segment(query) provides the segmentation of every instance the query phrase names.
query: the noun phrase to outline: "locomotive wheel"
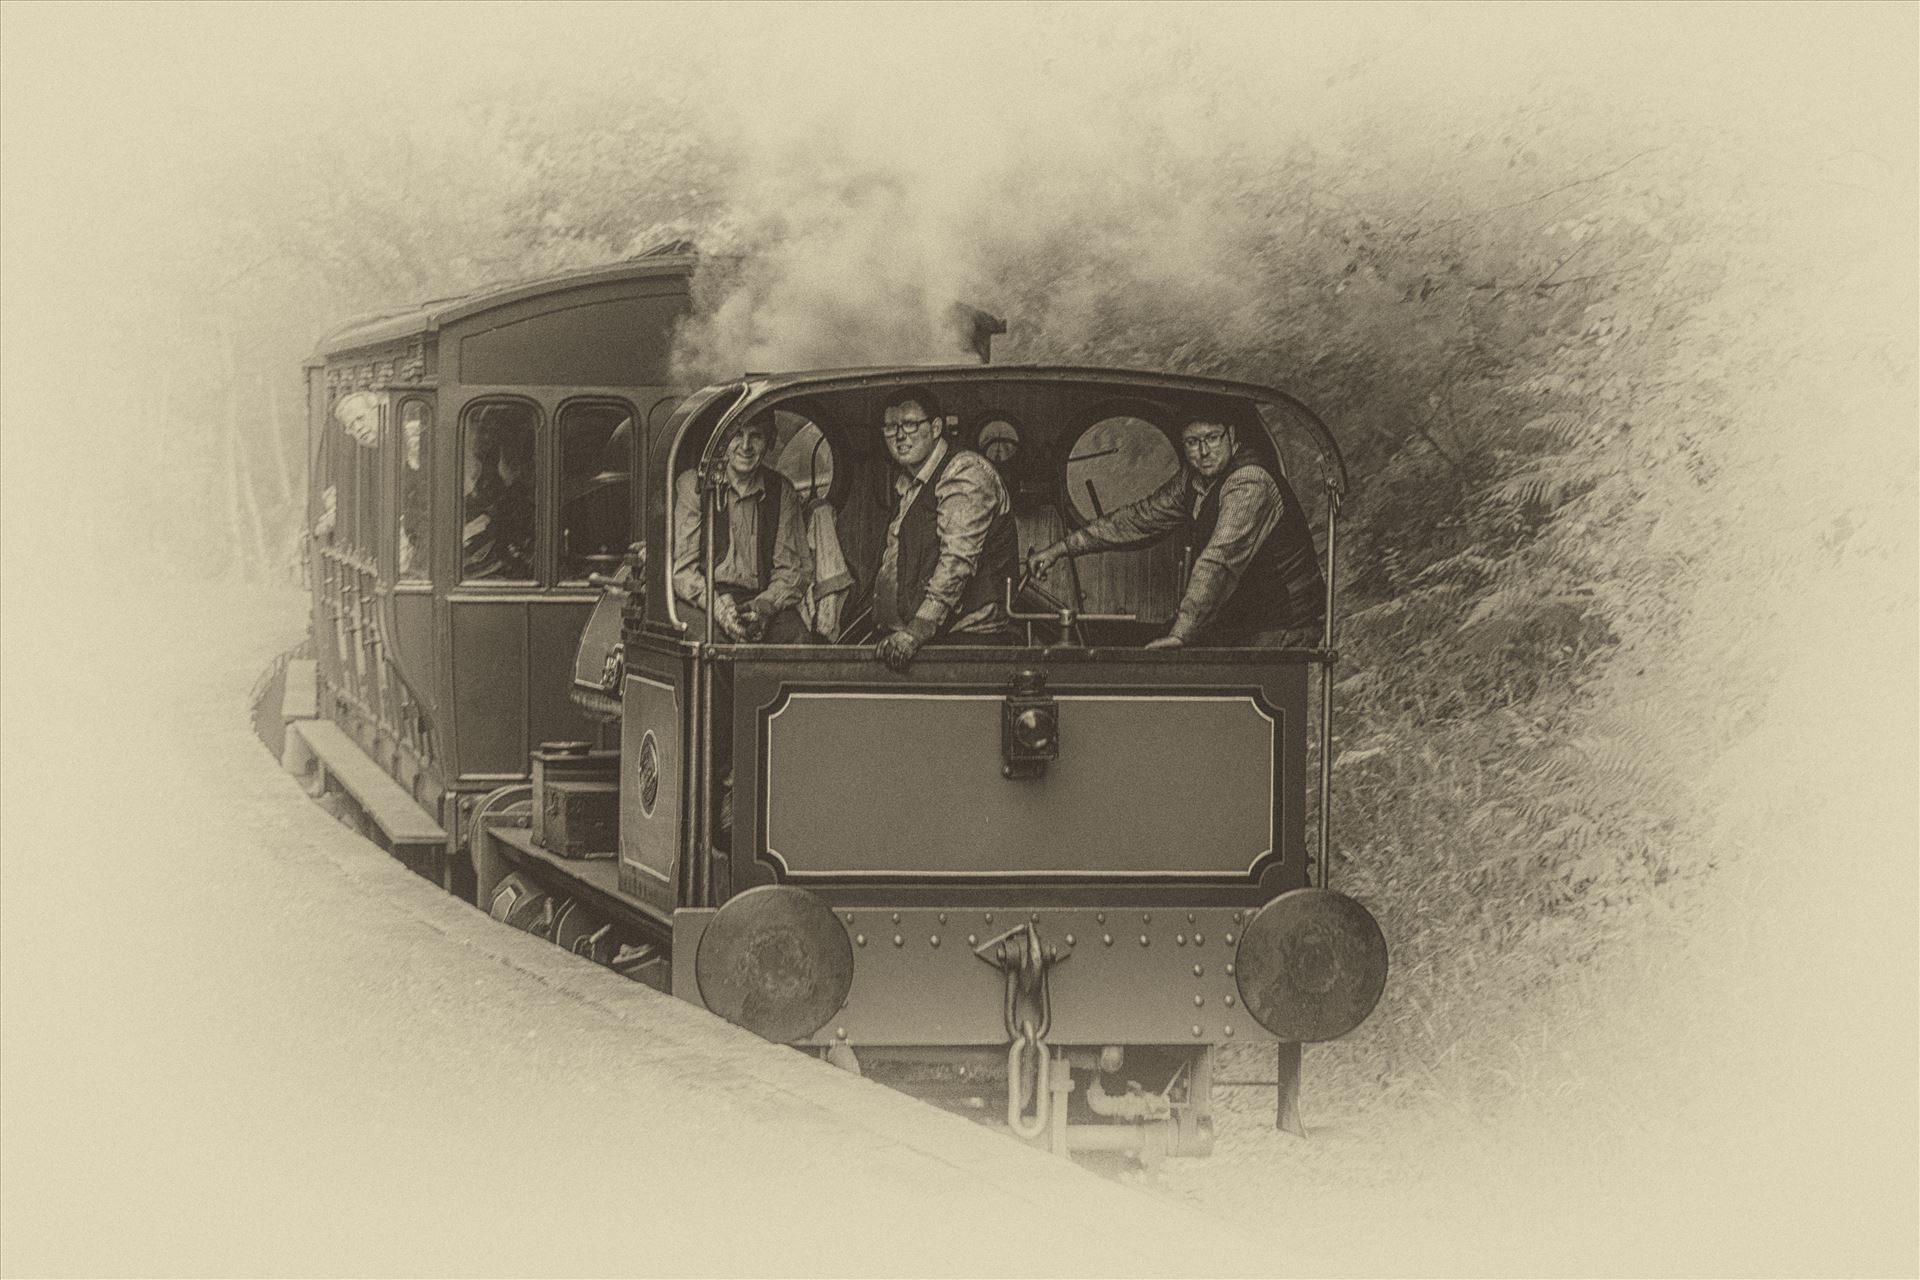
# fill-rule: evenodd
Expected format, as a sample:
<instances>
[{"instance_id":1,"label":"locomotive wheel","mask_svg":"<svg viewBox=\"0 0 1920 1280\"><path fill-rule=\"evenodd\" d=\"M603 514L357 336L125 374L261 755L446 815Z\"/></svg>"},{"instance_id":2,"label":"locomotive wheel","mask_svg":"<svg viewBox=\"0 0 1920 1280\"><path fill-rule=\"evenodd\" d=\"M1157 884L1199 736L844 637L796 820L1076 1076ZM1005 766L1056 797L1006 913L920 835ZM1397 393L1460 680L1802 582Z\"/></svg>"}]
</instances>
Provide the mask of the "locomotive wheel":
<instances>
[{"instance_id":1,"label":"locomotive wheel","mask_svg":"<svg viewBox=\"0 0 1920 1280\"><path fill-rule=\"evenodd\" d=\"M504 878L497 887L489 907L489 917L515 928L545 937L551 927L555 911L553 900L545 891L523 874L515 872Z\"/></svg>"},{"instance_id":2,"label":"locomotive wheel","mask_svg":"<svg viewBox=\"0 0 1920 1280\"><path fill-rule=\"evenodd\" d=\"M549 934L552 941L563 949L602 965L610 964L618 946L608 917L585 906L576 900L569 899L560 904L554 915Z\"/></svg>"}]
</instances>

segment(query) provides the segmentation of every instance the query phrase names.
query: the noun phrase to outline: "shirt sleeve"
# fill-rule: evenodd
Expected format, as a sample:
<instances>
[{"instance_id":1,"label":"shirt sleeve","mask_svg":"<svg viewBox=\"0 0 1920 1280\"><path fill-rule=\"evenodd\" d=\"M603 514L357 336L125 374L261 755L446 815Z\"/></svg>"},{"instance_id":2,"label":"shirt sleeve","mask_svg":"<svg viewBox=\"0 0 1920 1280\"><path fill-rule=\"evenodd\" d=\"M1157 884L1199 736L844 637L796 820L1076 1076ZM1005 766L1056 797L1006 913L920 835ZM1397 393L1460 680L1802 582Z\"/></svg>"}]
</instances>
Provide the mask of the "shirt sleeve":
<instances>
[{"instance_id":1,"label":"shirt sleeve","mask_svg":"<svg viewBox=\"0 0 1920 1280\"><path fill-rule=\"evenodd\" d=\"M803 595L807 579L806 564L807 553L801 500L791 483L769 469L766 483L779 485L780 518L774 541L773 560L767 586L755 599L756 604L764 607L769 615L798 603Z\"/></svg>"},{"instance_id":2,"label":"shirt sleeve","mask_svg":"<svg viewBox=\"0 0 1920 1280\"><path fill-rule=\"evenodd\" d=\"M1179 526L1188 518L1189 486L1183 468L1157 489L1135 502L1111 512L1068 535L1064 541L1067 551L1076 555L1098 550L1134 548L1153 542Z\"/></svg>"},{"instance_id":3,"label":"shirt sleeve","mask_svg":"<svg viewBox=\"0 0 1920 1280\"><path fill-rule=\"evenodd\" d=\"M695 470L690 470L678 476L673 487L672 580L676 597L688 603L705 608L707 593L703 568L700 563L701 545L701 522Z\"/></svg>"},{"instance_id":4,"label":"shirt sleeve","mask_svg":"<svg viewBox=\"0 0 1920 1280\"><path fill-rule=\"evenodd\" d=\"M1010 499L997 473L985 457L962 451L948 465L935 486L936 526L940 549L921 604L907 626L923 643L932 638L951 615L976 570L992 520L1010 510Z\"/></svg>"},{"instance_id":5,"label":"shirt sleeve","mask_svg":"<svg viewBox=\"0 0 1920 1280\"><path fill-rule=\"evenodd\" d=\"M1169 635L1189 643L1229 600L1250 560L1278 523L1283 502L1277 485L1268 473L1256 466L1243 466L1221 481L1219 514L1211 539L1195 558L1185 595L1177 609Z\"/></svg>"}]
</instances>

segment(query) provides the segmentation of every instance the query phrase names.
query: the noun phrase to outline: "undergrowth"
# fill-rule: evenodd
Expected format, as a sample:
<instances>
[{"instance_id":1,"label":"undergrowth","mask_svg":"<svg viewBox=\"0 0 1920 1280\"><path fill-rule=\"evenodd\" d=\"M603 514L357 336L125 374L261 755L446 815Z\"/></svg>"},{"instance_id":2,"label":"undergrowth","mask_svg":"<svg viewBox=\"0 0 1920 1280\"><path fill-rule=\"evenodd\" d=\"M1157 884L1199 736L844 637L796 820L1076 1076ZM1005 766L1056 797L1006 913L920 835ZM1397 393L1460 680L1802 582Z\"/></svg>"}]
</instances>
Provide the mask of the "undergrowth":
<instances>
[{"instance_id":1,"label":"undergrowth","mask_svg":"<svg viewBox=\"0 0 1920 1280\"><path fill-rule=\"evenodd\" d=\"M1688 740L1655 707L1623 705L1606 683L1621 654L1651 645L1685 613L1692 574L1658 527L1712 507L1719 397L1711 381L1714 341L1696 312L1721 281L1712 228L1692 219L1649 159L1514 162L1520 150L1460 138L1446 187L1410 189L1391 165L1342 174L1330 199L1319 158L1305 146L1270 166L1243 165L1207 211L1214 265L1231 286L1141 301L1120 254L1098 261L1099 239L1019 245L995 266L1014 294L1016 358L1167 366L1285 386L1319 408L1347 443L1356 486L1341 513L1340 578L1344 585L1335 743L1334 883L1374 909L1393 946L1393 980L1371 1023L1335 1051L1325 1087L1484 1108L1514 1091L1515 1044L1562 1013L1556 988L1684 901L1686 885L1708 872L1674 753Z\"/></svg>"}]
</instances>

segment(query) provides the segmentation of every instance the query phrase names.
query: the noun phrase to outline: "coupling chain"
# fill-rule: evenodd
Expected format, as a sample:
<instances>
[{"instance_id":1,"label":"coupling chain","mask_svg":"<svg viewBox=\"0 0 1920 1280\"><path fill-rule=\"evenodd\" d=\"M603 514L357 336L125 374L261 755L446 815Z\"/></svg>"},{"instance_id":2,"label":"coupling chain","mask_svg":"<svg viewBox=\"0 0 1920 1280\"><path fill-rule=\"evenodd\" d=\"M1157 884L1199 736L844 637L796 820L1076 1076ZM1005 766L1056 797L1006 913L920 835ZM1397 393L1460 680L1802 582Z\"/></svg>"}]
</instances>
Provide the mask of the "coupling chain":
<instances>
[{"instance_id":1,"label":"coupling chain","mask_svg":"<svg viewBox=\"0 0 1920 1280\"><path fill-rule=\"evenodd\" d=\"M1009 1046L1008 1071L1008 1126L1015 1134L1025 1140L1037 1139L1047 1132L1050 1120L1051 1093L1049 1086L1050 1049L1043 1036L1030 1021L1023 1021L1018 1035ZM1034 1113L1030 1120L1025 1117L1026 1096L1030 1088L1032 1093ZM1029 1052L1033 1060L1031 1079L1023 1070L1022 1060Z\"/></svg>"}]
</instances>

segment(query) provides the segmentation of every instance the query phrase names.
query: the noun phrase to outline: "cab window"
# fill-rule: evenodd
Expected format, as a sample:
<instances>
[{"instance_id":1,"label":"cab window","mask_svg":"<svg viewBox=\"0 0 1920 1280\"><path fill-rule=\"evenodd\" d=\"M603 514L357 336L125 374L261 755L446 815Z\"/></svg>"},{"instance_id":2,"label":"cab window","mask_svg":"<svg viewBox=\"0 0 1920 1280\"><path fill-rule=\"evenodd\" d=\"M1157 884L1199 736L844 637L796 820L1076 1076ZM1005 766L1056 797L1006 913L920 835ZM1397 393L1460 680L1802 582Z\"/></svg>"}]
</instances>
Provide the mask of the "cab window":
<instances>
[{"instance_id":1,"label":"cab window","mask_svg":"<svg viewBox=\"0 0 1920 1280\"><path fill-rule=\"evenodd\" d=\"M1142 418L1120 415L1096 421L1078 437L1068 455L1066 470L1067 499L1080 523L1086 523L1149 494L1179 471L1181 463L1172 443L1160 428Z\"/></svg>"},{"instance_id":2,"label":"cab window","mask_svg":"<svg viewBox=\"0 0 1920 1280\"><path fill-rule=\"evenodd\" d=\"M1089 424L1076 438L1066 457L1065 478L1066 520L1083 525L1150 494L1179 472L1182 466L1174 444L1159 426L1145 418L1122 413L1103 417ZM1080 558L1074 570L1086 611L1131 614L1146 622L1160 623L1170 616L1184 587L1180 548L1170 539L1146 547L1102 552Z\"/></svg>"},{"instance_id":3,"label":"cab window","mask_svg":"<svg viewBox=\"0 0 1920 1280\"><path fill-rule=\"evenodd\" d=\"M592 573L611 574L619 567L632 540L632 477L636 453L634 411L624 403L608 401L572 402L561 409L558 419L561 468L559 538L560 580L583 581Z\"/></svg>"},{"instance_id":4,"label":"cab window","mask_svg":"<svg viewBox=\"0 0 1920 1280\"><path fill-rule=\"evenodd\" d=\"M803 502L826 498L831 490L833 475L833 457L831 447L817 424L805 416L777 409L774 414L775 437L773 449L774 467L792 483Z\"/></svg>"},{"instance_id":5,"label":"cab window","mask_svg":"<svg viewBox=\"0 0 1920 1280\"><path fill-rule=\"evenodd\" d=\"M534 578L535 476L537 412L531 404L519 400L488 399L471 404L463 417L462 580L531 582Z\"/></svg>"}]
</instances>

